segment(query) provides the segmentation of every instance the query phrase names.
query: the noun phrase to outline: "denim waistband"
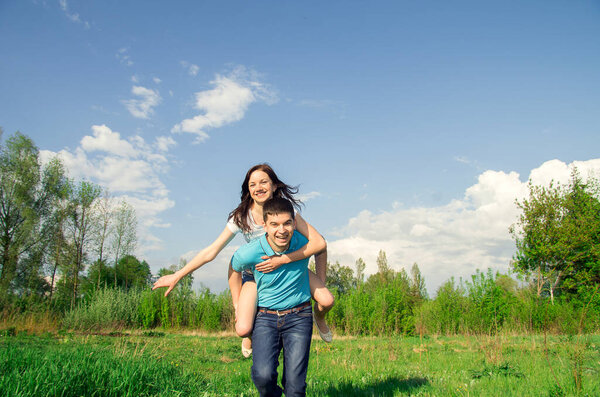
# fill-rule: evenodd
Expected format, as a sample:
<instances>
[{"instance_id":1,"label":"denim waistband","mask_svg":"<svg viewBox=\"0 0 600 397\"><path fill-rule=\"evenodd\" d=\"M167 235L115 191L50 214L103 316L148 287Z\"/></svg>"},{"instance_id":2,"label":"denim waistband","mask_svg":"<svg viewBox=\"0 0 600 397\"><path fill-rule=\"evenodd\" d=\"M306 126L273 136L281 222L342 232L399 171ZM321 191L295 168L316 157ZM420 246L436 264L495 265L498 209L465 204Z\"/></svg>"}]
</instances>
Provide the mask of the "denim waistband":
<instances>
[{"instance_id":1,"label":"denim waistband","mask_svg":"<svg viewBox=\"0 0 600 397\"><path fill-rule=\"evenodd\" d=\"M258 307L258 311L261 312L269 314L276 314L280 316L300 311L305 308L311 306L311 304L310 300L294 307L289 309L279 310L275 310L264 307Z\"/></svg>"}]
</instances>

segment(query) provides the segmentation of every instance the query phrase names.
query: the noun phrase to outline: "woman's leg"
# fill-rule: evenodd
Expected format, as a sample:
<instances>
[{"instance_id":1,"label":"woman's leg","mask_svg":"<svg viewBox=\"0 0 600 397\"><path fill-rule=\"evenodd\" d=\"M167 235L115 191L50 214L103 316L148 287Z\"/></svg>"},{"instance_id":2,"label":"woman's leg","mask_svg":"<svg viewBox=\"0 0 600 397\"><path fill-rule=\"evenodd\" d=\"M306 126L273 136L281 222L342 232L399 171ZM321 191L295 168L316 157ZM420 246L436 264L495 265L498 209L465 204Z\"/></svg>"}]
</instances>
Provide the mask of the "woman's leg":
<instances>
[{"instance_id":1,"label":"woman's leg","mask_svg":"<svg viewBox=\"0 0 600 397\"><path fill-rule=\"evenodd\" d=\"M233 271L230 263L228 276L230 289L235 310L235 323L236 333L243 338L242 343L242 354L247 358L252 352L252 343L249 337L252 332L253 324L256 312L257 296L257 291L256 284L251 276L248 280L246 275L242 276L242 273Z\"/></svg>"},{"instance_id":2,"label":"woman's leg","mask_svg":"<svg viewBox=\"0 0 600 397\"><path fill-rule=\"evenodd\" d=\"M330 291L325 287L327 264L327 251L325 250L315 255L315 266L316 274L309 270L309 279L311 294L316 303L314 306L314 313L315 321L320 330L325 333L329 332L329 329L325 321L325 314L334 306L334 298Z\"/></svg>"},{"instance_id":3,"label":"woman's leg","mask_svg":"<svg viewBox=\"0 0 600 397\"><path fill-rule=\"evenodd\" d=\"M326 287L323 281L313 272L309 270L309 280L312 298L315 300L314 309L314 316L317 326L321 332L326 334L330 331L325 320L325 314L334 306L334 297Z\"/></svg>"},{"instance_id":4,"label":"woman's leg","mask_svg":"<svg viewBox=\"0 0 600 397\"><path fill-rule=\"evenodd\" d=\"M257 309L257 289L255 281L245 281L243 284L240 292L237 309L236 332L239 336L244 337L251 336L255 317Z\"/></svg>"}]
</instances>

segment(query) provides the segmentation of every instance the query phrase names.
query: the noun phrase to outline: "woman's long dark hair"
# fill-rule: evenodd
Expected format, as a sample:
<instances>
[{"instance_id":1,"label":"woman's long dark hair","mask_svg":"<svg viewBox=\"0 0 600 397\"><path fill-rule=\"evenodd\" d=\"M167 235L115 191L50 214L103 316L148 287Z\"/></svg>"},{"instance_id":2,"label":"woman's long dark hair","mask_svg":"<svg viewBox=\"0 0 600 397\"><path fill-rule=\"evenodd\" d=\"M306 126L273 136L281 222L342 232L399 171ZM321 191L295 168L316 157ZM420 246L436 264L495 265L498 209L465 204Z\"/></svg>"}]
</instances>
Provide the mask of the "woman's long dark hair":
<instances>
[{"instance_id":1,"label":"woman's long dark hair","mask_svg":"<svg viewBox=\"0 0 600 397\"><path fill-rule=\"evenodd\" d=\"M241 201L237 208L236 208L229 214L229 218L233 218L236 225L246 232L250 230L250 226L248 223L248 216L253 200L250 195L248 186L250 177L253 172L259 170L264 172L268 175L276 189L272 196L285 198L292 202L297 211L301 209L302 202L293 196L298 192L298 186L291 186L286 184L279 179L269 164L264 163L256 165L250 168L247 173L241 187Z\"/></svg>"}]
</instances>

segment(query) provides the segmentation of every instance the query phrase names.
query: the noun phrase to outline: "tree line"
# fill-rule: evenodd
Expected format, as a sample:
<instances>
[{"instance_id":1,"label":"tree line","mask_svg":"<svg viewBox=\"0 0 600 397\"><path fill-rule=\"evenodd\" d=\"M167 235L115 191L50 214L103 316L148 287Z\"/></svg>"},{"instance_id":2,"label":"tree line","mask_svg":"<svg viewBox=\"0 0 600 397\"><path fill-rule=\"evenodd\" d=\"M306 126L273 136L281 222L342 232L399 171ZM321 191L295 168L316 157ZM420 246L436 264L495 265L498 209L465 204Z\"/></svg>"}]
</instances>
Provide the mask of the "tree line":
<instances>
[{"instance_id":1,"label":"tree line","mask_svg":"<svg viewBox=\"0 0 600 397\"><path fill-rule=\"evenodd\" d=\"M434 299L428 296L423 278L417 264L413 264L410 272L393 270L387 263L385 251L380 251L378 258L379 271L366 278L359 272L365 263L359 259L353 269L338 263L330 264L328 271L328 286L335 296L336 304L327 317L328 323L338 335L437 335L515 333L560 333L597 332L600 328L600 304L561 294L552 303L548 293L537 294L536 284L520 281L506 274L478 271L467 280L449 279L437 289ZM120 289L103 289L96 292L93 298L65 315L64 326L86 330L110 329L114 328L173 329L191 328L212 331L233 330L234 316L229 290L216 294L205 288L199 291L192 290L192 278L189 274L167 298L162 291L153 291L149 288L125 291Z\"/></svg>"},{"instance_id":2,"label":"tree line","mask_svg":"<svg viewBox=\"0 0 600 397\"><path fill-rule=\"evenodd\" d=\"M120 286L127 288L137 285L146 286L150 278L149 264L132 256L137 242L137 223L135 211L126 201L118 201L111 196L109 191L90 181L69 178L61 161L57 157L41 164L39 149L30 138L17 132L0 144L0 311L41 307L63 312L74 309L83 298L102 287Z\"/></svg>"},{"instance_id":3,"label":"tree line","mask_svg":"<svg viewBox=\"0 0 600 397\"><path fill-rule=\"evenodd\" d=\"M215 295L207 289L193 291L191 275L182 280L174 292L165 298L161 291L150 291L151 275L148 264L132 255L137 243L135 210L124 201L118 202L96 184L68 178L61 162L55 158L41 165L39 151L31 139L16 132L0 146L0 311L51 310L63 317L65 326L90 329L116 326L152 328L194 327L208 330L231 329L234 316L228 291ZM339 333L371 335L485 333L507 330L515 332L539 332L547 330L558 332L599 331L600 321L600 183L594 176L584 180L575 169L567 183L544 186L530 184L528 197L515 203L521 211L518 219L510 228L516 247L509 274L478 271L467 280L449 279L435 291L433 299L428 296L424 279L416 262L408 271L389 263L385 251L380 251L376 260L377 272L366 277L366 263L360 258L352 265L329 263L326 284L336 297L336 303L327 320ZM159 276L175 271L178 265L159 270Z\"/></svg>"},{"instance_id":4,"label":"tree line","mask_svg":"<svg viewBox=\"0 0 600 397\"><path fill-rule=\"evenodd\" d=\"M552 184L547 187L529 185L529 197L516 203L522 211L520 216L510 230L516 242L516 251L508 275L490 271L478 271L466 280L450 278L437 289L433 298L428 297L424 279L417 264L413 264L409 272L390 264L385 251L380 251L376 259L377 273L365 277L365 261L360 258L351 266L330 262L327 271L327 285L336 297L336 304L326 318L337 334L368 335L422 335L487 334L499 332L524 333L554 332L559 333L596 332L600 329L600 295L598 291L600 280L600 193L598 181L591 177L585 183L575 169L568 184ZM109 294L70 314L69 325L87 328L121 326L149 328L160 327L165 329L187 327L200 328L208 331L232 329L233 313L228 292L213 295L207 288L199 292L191 290L192 279L189 274L167 299L161 291L140 290L130 304L127 314L116 314L111 318L99 316L98 313L114 313L128 305L111 303L123 298L109 298ZM130 318L129 323L123 324L122 318Z\"/></svg>"}]
</instances>

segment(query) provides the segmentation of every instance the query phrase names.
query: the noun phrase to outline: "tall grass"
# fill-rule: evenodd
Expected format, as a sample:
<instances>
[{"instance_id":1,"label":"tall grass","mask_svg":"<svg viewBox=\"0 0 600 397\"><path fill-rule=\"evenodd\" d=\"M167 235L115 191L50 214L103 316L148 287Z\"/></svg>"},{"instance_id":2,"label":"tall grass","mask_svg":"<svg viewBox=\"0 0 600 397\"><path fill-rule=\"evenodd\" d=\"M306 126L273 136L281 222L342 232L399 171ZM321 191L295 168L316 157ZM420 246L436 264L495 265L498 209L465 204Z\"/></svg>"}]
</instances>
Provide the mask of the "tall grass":
<instances>
[{"instance_id":1,"label":"tall grass","mask_svg":"<svg viewBox=\"0 0 600 397\"><path fill-rule=\"evenodd\" d=\"M337 338L331 345L313 339L309 364L307 396L324 396L486 396L513 395L517 396L600 395L600 337L587 335L578 343L570 336L548 336L546 343L541 336L494 336L449 337L355 337ZM250 377L251 360L244 360L239 350L239 338L172 334L158 334L147 332L148 336L132 335L123 337L62 335L0 337L0 396L60 395L65 396L184 396L257 396Z\"/></svg>"},{"instance_id":2,"label":"tall grass","mask_svg":"<svg viewBox=\"0 0 600 397\"><path fill-rule=\"evenodd\" d=\"M56 341L52 338L20 339L12 338L3 341L0 356L0 396L22 396L165 396L190 395L202 386L202 380L185 373L179 366L162 360L149 360L130 346L123 350L85 343L69 341Z\"/></svg>"},{"instance_id":3,"label":"tall grass","mask_svg":"<svg viewBox=\"0 0 600 397\"><path fill-rule=\"evenodd\" d=\"M591 299L586 302L556 298L554 302L527 289L508 288L491 272L483 273L477 272L469 282L457 283L452 279L442 285L434 299L424 299L413 294L405 278L398 277L380 285L363 285L342 294L333 288L336 299L335 305L327 317L328 323L334 330L336 334L385 336L390 335L488 335L501 332L512 334L539 334L547 332L555 334L593 333L600 331L600 301ZM196 292L188 288L176 288L167 298L162 291L133 289L126 292L120 289L100 289L75 309L65 314L62 325L71 329L88 330L130 328L154 328L173 329L190 328L208 331L233 330L234 314L229 291L215 294L206 289Z\"/></svg>"},{"instance_id":4,"label":"tall grass","mask_svg":"<svg viewBox=\"0 0 600 397\"><path fill-rule=\"evenodd\" d=\"M63 322L64 326L68 328L87 330L95 330L109 328L122 328L135 326L136 328L141 323L139 309L142 295L142 291L137 289L126 291L119 289L106 288L98 290L88 302L83 302L75 309L66 313Z\"/></svg>"},{"instance_id":5,"label":"tall grass","mask_svg":"<svg viewBox=\"0 0 600 397\"><path fill-rule=\"evenodd\" d=\"M99 290L92 295L88 301L82 303L75 309L66 313L62 322L65 327L70 329L89 330L133 328L148 328L161 327L165 329L189 327L209 331L232 329L234 314L230 296L227 292L216 295L206 290L197 293L190 290L185 292L175 291L165 298L164 291L152 291L148 289L132 289L128 291L109 288Z\"/></svg>"},{"instance_id":6,"label":"tall grass","mask_svg":"<svg viewBox=\"0 0 600 397\"><path fill-rule=\"evenodd\" d=\"M0 329L13 329L17 332L24 332L33 334L37 334L49 331L53 332L58 330L61 325L61 317L55 312L48 310L43 311L15 312L4 311L0 313Z\"/></svg>"}]
</instances>

